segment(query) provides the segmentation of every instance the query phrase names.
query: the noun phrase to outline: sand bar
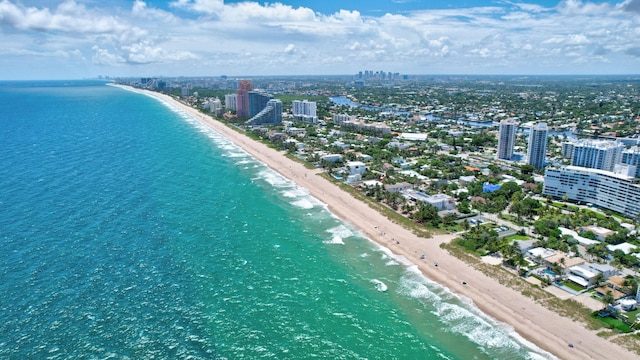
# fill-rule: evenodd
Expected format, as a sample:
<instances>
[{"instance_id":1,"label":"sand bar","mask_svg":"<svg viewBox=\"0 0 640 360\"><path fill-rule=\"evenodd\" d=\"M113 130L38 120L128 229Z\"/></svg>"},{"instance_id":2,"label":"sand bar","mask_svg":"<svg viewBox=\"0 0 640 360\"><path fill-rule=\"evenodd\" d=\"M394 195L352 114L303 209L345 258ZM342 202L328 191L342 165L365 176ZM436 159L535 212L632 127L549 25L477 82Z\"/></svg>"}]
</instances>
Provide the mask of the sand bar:
<instances>
[{"instance_id":1,"label":"sand bar","mask_svg":"<svg viewBox=\"0 0 640 360\"><path fill-rule=\"evenodd\" d=\"M429 239L420 238L400 225L396 224L319 175L320 171L307 169L304 165L287 158L283 152L279 152L236 131L191 107L184 104L167 95L145 90L133 89L159 99L170 102L226 138L269 167L309 191L311 195L328 205L329 210L374 241L415 263L426 277L443 285L455 292L472 299L475 305L488 315L511 326L524 338L541 348L562 359L638 359L637 355L597 335L595 331L587 329L583 324L564 318L511 288L506 287L438 247L444 241L450 241L455 235L437 235ZM422 253L426 254L426 259L419 259Z\"/></svg>"}]
</instances>

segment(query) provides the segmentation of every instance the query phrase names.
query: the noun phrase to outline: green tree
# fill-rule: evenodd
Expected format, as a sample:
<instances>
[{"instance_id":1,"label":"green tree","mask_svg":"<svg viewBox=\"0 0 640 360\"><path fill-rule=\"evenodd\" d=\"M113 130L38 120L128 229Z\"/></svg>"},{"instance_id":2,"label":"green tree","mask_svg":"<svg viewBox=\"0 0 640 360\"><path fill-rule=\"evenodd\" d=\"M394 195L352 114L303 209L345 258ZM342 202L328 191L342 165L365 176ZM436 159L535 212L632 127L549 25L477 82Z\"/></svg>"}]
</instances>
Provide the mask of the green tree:
<instances>
[{"instance_id":1,"label":"green tree","mask_svg":"<svg viewBox=\"0 0 640 360\"><path fill-rule=\"evenodd\" d=\"M455 224L455 222L457 219L457 215L454 213L449 213L442 217L442 220L443 224L447 225L447 226Z\"/></svg>"},{"instance_id":2,"label":"green tree","mask_svg":"<svg viewBox=\"0 0 640 360\"><path fill-rule=\"evenodd\" d=\"M602 299L603 303L608 304L606 305L611 305L615 303L615 299L613 296L612 291L607 291L607 293L603 295Z\"/></svg>"},{"instance_id":3,"label":"green tree","mask_svg":"<svg viewBox=\"0 0 640 360\"><path fill-rule=\"evenodd\" d=\"M531 165L527 164L525 164L521 166L521 173L527 175L531 175L535 171L535 167Z\"/></svg>"},{"instance_id":4,"label":"green tree","mask_svg":"<svg viewBox=\"0 0 640 360\"><path fill-rule=\"evenodd\" d=\"M425 225L429 224L437 228L441 220L436 207L430 204L425 204L420 202L417 210L413 213L413 217L416 221Z\"/></svg>"}]
</instances>

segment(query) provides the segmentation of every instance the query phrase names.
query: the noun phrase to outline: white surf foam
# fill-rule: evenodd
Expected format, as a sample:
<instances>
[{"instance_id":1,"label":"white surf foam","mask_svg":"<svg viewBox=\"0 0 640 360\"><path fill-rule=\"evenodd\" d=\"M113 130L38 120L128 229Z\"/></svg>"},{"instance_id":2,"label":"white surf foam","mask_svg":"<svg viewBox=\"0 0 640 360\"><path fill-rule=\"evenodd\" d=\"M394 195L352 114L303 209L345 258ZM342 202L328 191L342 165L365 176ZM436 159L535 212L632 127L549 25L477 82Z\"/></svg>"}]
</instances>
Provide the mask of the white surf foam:
<instances>
[{"instance_id":1,"label":"white surf foam","mask_svg":"<svg viewBox=\"0 0 640 360\"><path fill-rule=\"evenodd\" d=\"M288 187L292 187L292 182L281 175L269 169L265 169L258 172L259 178L265 181L274 187L279 188Z\"/></svg>"},{"instance_id":2,"label":"white surf foam","mask_svg":"<svg viewBox=\"0 0 640 360\"><path fill-rule=\"evenodd\" d=\"M331 241L324 243L339 244L344 244L343 238L344 239L353 236L354 234L348 227L343 224L340 225L326 230L326 231L333 235Z\"/></svg>"},{"instance_id":3,"label":"white surf foam","mask_svg":"<svg viewBox=\"0 0 640 360\"><path fill-rule=\"evenodd\" d=\"M334 244L343 245L345 244L342 238L338 236L334 236L331 240L324 241L323 243L328 244Z\"/></svg>"},{"instance_id":4,"label":"white surf foam","mask_svg":"<svg viewBox=\"0 0 640 360\"><path fill-rule=\"evenodd\" d=\"M313 203L308 199L302 199L292 202L292 205L304 209L310 209L314 207Z\"/></svg>"},{"instance_id":5,"label":"white surf foam","mask_svg":"<svg viewBox=\"0 0 640 360\"><path fill-rule=\"evenodd\" d=\"M340 236L341 238L345 238L350 237L354 235L353 231L349 229L346 225L342 224L341 224L337 226L329 229L326 231L336 236Z\"/></svg>"},{"instance_id":6,"label":"white surf foam","mask_svg":"<svg viewBox=\"0 0 640 360\"><path fill-rule=\"evenodd\" d=\"M387 285L383 282L380 280L376 279L372 279L370 282L374 284L377 290L378 291L382 292L386 292L388 289Z\"/></svg>"},{"instance_id":7,"label":"white surf foam","mask_svg":"<svg viewBox=\"0 0 640 360\"><path fill-rule=\"evenodd\" d=\"M416 266L410 266L400 280L399 292L404 295L418 299L428 307L433 307L432 311L443 323L442 330L462 335L478 345L482 349L500 349L506 351L529 351L529 355L544 359L555 359L555 357L523 339L515 332L513 328L490 317L477 308L470 299L452 292L447 288L423 276Z\"/></svg>"},{"instance_id":8,"label":"white surf foam","mask_svg":"<svg viewBox=\"0 0 640 360\"><path fill-rule=\"evenodd\" d=\"M309 192L305 189L300 187L293 187L295 188L288 189L283 191L282 193L285 197L290 198L297 198L302 197L309 196Z\"/></svg>"}]
</instances>

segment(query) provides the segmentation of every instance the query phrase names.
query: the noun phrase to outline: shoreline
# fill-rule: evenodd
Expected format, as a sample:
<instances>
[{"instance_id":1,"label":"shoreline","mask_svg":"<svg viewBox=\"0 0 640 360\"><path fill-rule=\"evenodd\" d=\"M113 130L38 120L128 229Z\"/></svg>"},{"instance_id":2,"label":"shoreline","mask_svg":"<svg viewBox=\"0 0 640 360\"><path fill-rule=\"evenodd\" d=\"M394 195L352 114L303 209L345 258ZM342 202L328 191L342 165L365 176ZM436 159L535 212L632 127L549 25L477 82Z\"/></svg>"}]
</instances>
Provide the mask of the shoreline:
<instances>
[{"instance_id":1,"label":"shoreline","mask_svg":"<svg viewBox=\"0 0 640 360\"><path fill-rule=\"evenodd\" d=\"M319 175L322 171L318 169L308 169L302 164L288 158L282 153L244 135L203 113L164 94L120 85L114 85L124 89L144 94L170 103L184 111L196 120L226 138L271 169L309 191L311 195L326 205L329 211L377 244L415 264L423 275L456 293L472 300L475 306L490 317L511 327L519 336L542 350L563 359L636 359L637 355L597 335L596 331L587 329L583 325L560 315L538 304L533 300L512 289L505 286L440 248L440 244L455 238L453 234L436 235L428 239L420 238L409 230L395 223ZM425 259L419 258L422 253L427 254ZM574 344L573 349L567 344Z\"/></svg>"}]
</instances>

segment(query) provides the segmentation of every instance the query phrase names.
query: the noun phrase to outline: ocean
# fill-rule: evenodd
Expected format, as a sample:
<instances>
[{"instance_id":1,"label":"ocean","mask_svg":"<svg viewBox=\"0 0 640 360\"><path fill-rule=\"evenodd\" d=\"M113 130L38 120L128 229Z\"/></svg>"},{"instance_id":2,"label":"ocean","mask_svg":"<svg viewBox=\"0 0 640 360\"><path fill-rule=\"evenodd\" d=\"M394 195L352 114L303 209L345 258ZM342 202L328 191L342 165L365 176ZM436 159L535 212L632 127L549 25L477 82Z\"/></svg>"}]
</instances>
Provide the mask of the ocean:
<instances>
[{"instance_id":1,"label":"ocean","mask_svg":"<svg viewBox=\"0 0 640 360\"><path fill-rule=\"evenodd\" d=\"M0 249L0 359L257 359L540 359L553 357L519 337L510 327L487 317L468 300L422 276L414 265L371 242L330 213L324 204L177 108L145 95L111 86L99 81L45 81L37 82L0 82Z\"/></svg>"}]
</instances>

